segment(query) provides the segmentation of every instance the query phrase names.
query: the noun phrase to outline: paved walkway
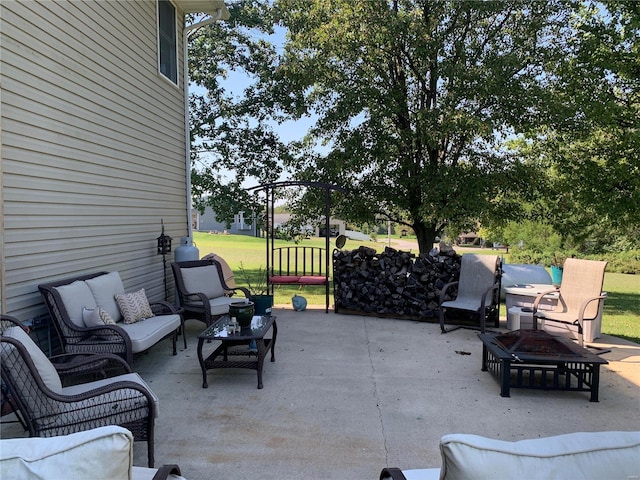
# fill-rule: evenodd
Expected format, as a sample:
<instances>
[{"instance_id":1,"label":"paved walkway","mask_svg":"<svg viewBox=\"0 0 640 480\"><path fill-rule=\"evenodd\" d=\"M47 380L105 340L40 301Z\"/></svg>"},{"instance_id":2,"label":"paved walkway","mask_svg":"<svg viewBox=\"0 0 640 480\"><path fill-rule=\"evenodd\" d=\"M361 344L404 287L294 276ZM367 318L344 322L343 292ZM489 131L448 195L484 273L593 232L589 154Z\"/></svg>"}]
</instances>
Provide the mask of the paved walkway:
<instances>
[{"instance_id":1,"label":"paved walkway","mask_svg":"<svg viewBox=\"0 0 640 480\"><path fill-rule=\"evenodd\" d=\"M587 392L552 392L512 389L510 398L501 398L498 380L481 369L481 343L473 330L459 330L442 336L436 324L329 313L314 309L296 314L290 306L275 309L279 327L275 363L265 362L264 389L258 391L255 371L233 369L212 371L208 373L209 389L201 389L202 378L196 354L197 336L204 324L187 320L188 349L172 357L169 344L160 344L134 362L134 366L160 398L160 415L156 423L156 463L179 463L185 477L192 480L289 479L376 479L383 466L413 468L441 466L437 440L446 433L472 433L510 441L578 431L640 430L640 346L607 336L599 340L613 350L603 357L611 362L601 372L600 403L591 403ZM147 457L144 442L135 445L134 464L144 465Z\"/></svg>"}]
</instances>

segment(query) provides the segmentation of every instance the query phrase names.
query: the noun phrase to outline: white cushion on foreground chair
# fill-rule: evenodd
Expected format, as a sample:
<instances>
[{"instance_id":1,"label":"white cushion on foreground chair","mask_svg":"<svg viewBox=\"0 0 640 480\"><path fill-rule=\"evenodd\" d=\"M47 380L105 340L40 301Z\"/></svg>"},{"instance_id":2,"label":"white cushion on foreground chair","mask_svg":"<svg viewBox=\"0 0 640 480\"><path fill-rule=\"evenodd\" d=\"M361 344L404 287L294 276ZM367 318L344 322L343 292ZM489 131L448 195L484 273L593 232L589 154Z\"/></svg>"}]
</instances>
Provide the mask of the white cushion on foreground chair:
<instances>
[{"instance_id":1,"label":"white cushion on foreground chair","mask_svg":"<svg viewBox=\"0 0 640 480\"><path fill-rule=\"evenodd\" d=\"M580 432L542 438L522 440L514 442L491 439L477 435L453 434L443 436L440 442L440 448L443 461L439 479L444 480L460 480L464 479L485 480L513 479L540 480L592 479L597 480L616 478L624 479L637 478L640 473L640 431L610 431L608 432ZM402 470L407 480L431 480L437 478L434 474L437 469Z\"/></svg>"},{"instance_id":2,"label":"white cushion on foreground chair","mask_svg":"<svg viewBox=\"0 0 640 480\"><path fill-rule=\"evenodd\" d=\"M106 426L64 436L4 439L0 440L0 479L25 479L52 480L60 478L102 480L143 480L152 479L158 469L131 466L133 462L133 436L127 429L117 426ZM169 479L178 480L183 478L170 474Z\"/></svg>"}]
</instances>

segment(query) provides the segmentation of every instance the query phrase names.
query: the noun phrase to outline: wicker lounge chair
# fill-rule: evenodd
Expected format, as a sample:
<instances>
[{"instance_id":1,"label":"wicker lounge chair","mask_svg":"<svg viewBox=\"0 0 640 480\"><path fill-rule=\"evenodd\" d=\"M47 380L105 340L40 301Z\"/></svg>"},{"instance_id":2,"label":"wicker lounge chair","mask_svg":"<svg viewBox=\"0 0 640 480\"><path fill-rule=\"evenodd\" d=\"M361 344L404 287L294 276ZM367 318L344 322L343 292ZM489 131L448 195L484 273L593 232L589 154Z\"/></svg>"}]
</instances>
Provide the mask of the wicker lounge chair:
<instances>
[{"instance_id":1,"label":"wicker lounge chair","mask_svg":"<svg viewBox=\"0 0 640 480\"><path fill-rule=\"evenodd\" d=\"M31 437L46 437L69 434L108 425L119 425L131 431L136 441L147 441L148 464L151 468L154 463L154 423L157 412L157 399L139 375L132 372L125 361L116 355L98 354L75 356L75 360L54 365L27 334L19 322L11 317L3 316L0 344L1 375ZM84 383L73 383L79 378L85 379L88 374L110 375L116 372L123 372L118 375Z\"/></svg>"},{"instance_id":2,"label":"wicker lounge chair","mask_svg":"<svg viewBox=\"0 0 640 480\"><path fill-rule=\"evenodd\" d=\"M549 291L543 292L536 297L533 307L534 329L538 329L538 321L542 324L549 322L563 325L568 329L576 329L579 345L584 346L584 321L595 321L598 316L601 304L606 297L602 292L606 265L607 261L597 261L569 258L564 261L562 280L560 287ZM539 304L543 297L555 292L559 295L556 307L552 310L538 310Z\"/></svg>"},{"instance_id":3,"label":"wicker lounge chair","mask_svg":"<svg viewBox=\"0 0 640 480\"><path fill-rule=\"evenodd\" d=\"M149 304L154 316L143 321L130 324L124 324L114 295L125 293L118 272L99 272L91 274L68 278L38 286L60 339L64 353L111 353L121 356L132 366L134 355L144 351L166 338L172 338L173 353L175 356L177 335L184 325L184 321L174 306L164 300ZM103 306L117 323L112 325L87 326L83 319L83 306ZM183 338L185 350L187 338Z\"/></svg>"},{"instance_id":4,"label":"wicker lounge chair","mask_svg":"<svg viewBox=\"0 0 640 480\"><path fill-rule=\"evenodd\" d=\"M185 311L184 315L185 319L196 319L202 321L208 326L222 315L227 314L230 304L239 301L239 297L232 297L235 293L242 292L247 299L251 296L249 290L243 287L230 286L226 282L222 266L216 259L210 258L206 260L175 262L171 264L180 305ZM230 277L227 272L226 278Z\"/></svg>"},{"instance_id":5,"label":"wicker lounge chair","mask_svg":"<svg viewBox=\"0 0 640 480\"><path fill-rule=\"evenodd\" d=\"M499 302L501 267L500 257L495 255L486 255L464 254L462 257L459 281L449 283L442 288L440 296L439 318L442 334L461 328L479 328L484 334L486 321L493 321L495 327L499 327ZM450 309L472 313L478 320L478 326L471 326L459 325L449 329L445 328L446 311ZM452 300L447 300L450 288L457 285L458 289L456 298Z\"/></svg>"}]
</instances>

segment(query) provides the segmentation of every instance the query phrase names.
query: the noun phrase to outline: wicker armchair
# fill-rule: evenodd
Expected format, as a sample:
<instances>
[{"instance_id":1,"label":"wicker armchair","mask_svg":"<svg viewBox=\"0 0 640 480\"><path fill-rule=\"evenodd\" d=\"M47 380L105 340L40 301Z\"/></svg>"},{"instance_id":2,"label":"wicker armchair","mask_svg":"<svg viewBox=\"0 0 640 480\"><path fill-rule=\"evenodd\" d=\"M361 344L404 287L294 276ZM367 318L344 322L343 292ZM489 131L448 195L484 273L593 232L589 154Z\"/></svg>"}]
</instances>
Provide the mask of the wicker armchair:
<instances>
[{"instance_id":1,"label":"wicker armchair","mask_svg":"<svg viewBox=\"0 0 640 480\"><path fill-rule=\"evenodd\" d=\"M210 258L205 260L175 262L171 264L176 286L176 290L181 307L185 310L185 318L192 318L202 321L208 326L222 315L228 313L229 304L239 301L238 297L231 296L238 292L242 292L247 298L251 297L248 288L231 286L226 283L222 265L216 260Z\"/></svg>"},{"instance_id":2,"label":"wicker armchair","mask_svg":"<svg viewBox=\"0 0 640 480\"><path fill-rule=\"evenodd\" d=\"M58 365L53 364L27 334L19 322L11 317L3 316L0 343L1 376L30 436L46 437L69 434L108 425L119 425L131 431L135 440L147 442L148 463L151 468L154 463L154 423L157 412L157 399L139 375L131 372L130 367L117 355L82 355ZM104 377L115 372L123 374L84 383L74 383L74 378L97 374Z\"/></svg>"},{"instance_id":3,"label":"wicker armchair","mask_svg":"<svg viewBox=\"0 0 640 480\"><path fill-rule=\"evenodd\" d=\"M139 353L153 345L146 345L140 346L132 343L131 335L127 332L126 328L131 326L120 323L113 325L105 325L97 327L87 327L72 320L72 313L67 310L65 303L60 293L59 287L69 286L79 281L81 282L109 275L108 271L89 274L39 285L38 287L60 339L61 345L65 353L110 353L118 355L125 359L129 365L133 364L133 355ZM176 320L169 324L170 328L160 325L163 330L158 339L171 337L173 344L173 354L176 355L176 345L177 335L180 330L184 331L184 321L174 306L165 301L160 301L149 304L155 316L140 323L140 326L153 328L156 318L171 316L176 316ZM147 339L152 336L142 331L141 338ZM184 348L187 349L186 338L183 336ZM171 325L179 324L179 328L175 328Z\"/></svg>"}]
</instances>

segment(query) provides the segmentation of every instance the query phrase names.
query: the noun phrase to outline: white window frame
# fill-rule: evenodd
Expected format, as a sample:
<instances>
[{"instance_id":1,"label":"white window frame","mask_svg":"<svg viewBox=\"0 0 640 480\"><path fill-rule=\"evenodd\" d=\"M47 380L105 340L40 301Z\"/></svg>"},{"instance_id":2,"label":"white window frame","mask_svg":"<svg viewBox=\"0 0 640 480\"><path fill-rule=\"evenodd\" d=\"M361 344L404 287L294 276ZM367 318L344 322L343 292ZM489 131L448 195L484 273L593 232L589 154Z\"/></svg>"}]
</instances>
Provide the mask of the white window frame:
<instances>
[{"instance_id":1,"label":"white window frame","mask_svg":"<svg viewBox=\"0 0 640 480\"><path fill-rule=\"evenodd\" d=\"M178 32L177 9L171 1L167 0L156 0L157 22L157 65L159 74L172 84L176 86L179 86L178 51ZM162 71L161 61L163 50L162 32L160 20L160 5L162 1L166 1L166 3L172 7L174 16L173 20L174 30L173 34L174 46L173 56L175 61L174 72L168 72L171 73L175 73L175 80Z\"/></svg>"}]
</instances>

